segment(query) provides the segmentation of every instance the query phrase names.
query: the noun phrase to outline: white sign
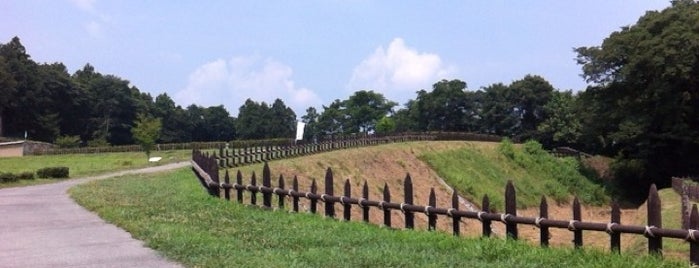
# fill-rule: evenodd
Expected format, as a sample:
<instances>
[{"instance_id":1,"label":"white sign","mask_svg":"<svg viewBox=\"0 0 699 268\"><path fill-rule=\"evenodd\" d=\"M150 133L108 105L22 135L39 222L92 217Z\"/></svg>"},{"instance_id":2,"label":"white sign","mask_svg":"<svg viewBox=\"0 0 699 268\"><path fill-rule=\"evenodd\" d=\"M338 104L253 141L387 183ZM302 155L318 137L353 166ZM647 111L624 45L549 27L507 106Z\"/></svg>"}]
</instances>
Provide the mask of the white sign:
<instances>
[{"instance_id":1,"label":"white sign","mask_svg":"<svg viewBox=\"0 0 699 268\"><path fill-rule=\"evenodd\" d=\"M301 122L297 122L296 139L297 140L303 140L304 129L305 127L305 123Z\"/></svg>"}]
</instances>

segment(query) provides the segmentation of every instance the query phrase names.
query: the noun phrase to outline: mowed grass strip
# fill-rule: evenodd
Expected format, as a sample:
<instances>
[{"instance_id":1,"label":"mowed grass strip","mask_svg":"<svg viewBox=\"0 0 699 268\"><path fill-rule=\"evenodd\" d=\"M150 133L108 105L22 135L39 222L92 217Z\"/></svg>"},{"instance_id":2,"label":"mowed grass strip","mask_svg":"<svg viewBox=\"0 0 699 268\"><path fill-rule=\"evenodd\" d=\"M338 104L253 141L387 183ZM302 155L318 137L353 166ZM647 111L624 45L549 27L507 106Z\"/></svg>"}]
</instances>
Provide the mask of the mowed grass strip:
<instances>
[{"instance_id":1,"label":"mowed grass strip","mask_svg":"<svg viewBox=\"0 0 699 268\"><path fill-rule=\"evenodd\" d=\"M159 156L163 159L156 163L150 163L143 152L104 153L92 154L79 154L49 155L14 157L0 158L0 173L7 172L13 173L28 172L34 172L41 168L63 166L69 168L69 174L71 178L82 177L116 171L141 168L189 160L191 157L191 150L175 150L171 151L157 151L152 153L152 156ZM55 182L55 179L37 179L33 180L22 180L10 183L0 183L0 188Z\"/></svg>"},{"instance_id":2,"label":"mowed grass strip","mask_svg":"<svg viewBox=\"0 0 699 268\"><path fill-rule=\"evenodd\" d=\"M609 254L592 250L544 249L517 242L498 239L469 239L454 237L448 234L417 231L394 230L358 222L345 222L316 215L257 209L208 196L189 169L181 169L173 172L108 179L84 184L70 190L71 195L83 206L98 213L101 217L129 231L133 236L172 259L191 267L560 267L676 267L687 266L682 262L661 260L653 257Z\"/></svg>"}]
</instances>

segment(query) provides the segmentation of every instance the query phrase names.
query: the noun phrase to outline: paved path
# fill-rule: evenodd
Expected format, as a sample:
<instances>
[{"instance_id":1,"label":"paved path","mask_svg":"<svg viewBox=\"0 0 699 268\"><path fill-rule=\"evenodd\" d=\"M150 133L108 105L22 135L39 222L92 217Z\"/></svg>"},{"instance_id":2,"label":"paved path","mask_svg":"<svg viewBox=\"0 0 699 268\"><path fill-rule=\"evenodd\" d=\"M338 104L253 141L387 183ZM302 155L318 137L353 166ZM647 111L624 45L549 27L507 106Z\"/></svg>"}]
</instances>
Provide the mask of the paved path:
<instances>
[{"instance_id":1,"label":"paved path","mask_svg":"<svg viewBox=\"0 0 699 268\"><path fill-rule=\"evenodd\" d=\"M144 247L142 242L131 237L129 233L113 225L107 223L95 214L78 205L68 196L67 191L70 187L84 182L129 174L157 172L188 166L190 162L182 162L154 167L119 172L86 178L67 180L57 183L14 188L0 189L0 267L182 267L178 264L167 260L151 249Z\"/></svg>"}]
</instances>

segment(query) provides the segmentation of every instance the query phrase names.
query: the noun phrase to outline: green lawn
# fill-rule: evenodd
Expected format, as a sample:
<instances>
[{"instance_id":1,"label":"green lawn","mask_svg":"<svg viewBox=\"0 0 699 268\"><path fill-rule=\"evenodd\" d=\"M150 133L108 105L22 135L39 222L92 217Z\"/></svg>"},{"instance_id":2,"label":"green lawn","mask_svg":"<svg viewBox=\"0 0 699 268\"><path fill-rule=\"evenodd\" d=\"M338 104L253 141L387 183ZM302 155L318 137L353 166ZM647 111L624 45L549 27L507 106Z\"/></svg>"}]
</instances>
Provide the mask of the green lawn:
<instances>
[{"instance_id":1,"label":"green lawn","mask_svg":"<svg viewBox=\"0 0 699 268\"><path fill-rule=\"evenodd\" d=\"M83 206L98 213L101 217L129 231L134 237L145 241L147 245L169 257L190 267L567 267L684 267L687 263L663 260L645 256L607 254L596 251L577 251L570 249L543 249L516 242L497 239L473 239L457 238L445 233L394 230L358 222L344 222L315 215L262 210L208 197L189 169L181 169L173 172L115 178L84 184L70 190L71 195Z\"/></svg>"},{"instance_id":2,"label":"green lawn","mask_svg":"<svg viewBox=\"0 0 699 268\"><path fill-rule=\"evenodd\" d=\"M142 152L114 153L85 154L48 155L0 158L0 173L5 172L15 173L26 172L36 172L39 168L62 166L69 167L70 177L75 178L121 170L134 169L157 165L182 161L185 161L191 158L191 151L187 150L179 150L175 151L161 151L152 153L152 156L158 156L164 158L156 163L151 163L147 161L146 155ZM0 183L0 188L55 182L55 180L45 179L36 179L34 180L21 180L17 182L7 183Z\"/></svg>"}]
</instances>

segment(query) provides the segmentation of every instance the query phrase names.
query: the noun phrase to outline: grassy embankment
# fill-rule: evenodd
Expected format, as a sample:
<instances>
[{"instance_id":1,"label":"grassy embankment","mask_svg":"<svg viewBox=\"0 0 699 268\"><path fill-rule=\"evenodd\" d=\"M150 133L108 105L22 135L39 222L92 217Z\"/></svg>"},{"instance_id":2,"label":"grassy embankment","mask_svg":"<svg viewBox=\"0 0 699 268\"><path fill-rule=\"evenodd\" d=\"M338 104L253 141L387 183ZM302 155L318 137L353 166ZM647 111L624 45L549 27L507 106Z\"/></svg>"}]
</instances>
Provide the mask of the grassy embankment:
<instances>
[{"instance_id":1,"label":"grassy embankment","mask_svg":"<svg viewBox=\"0 0 699 268\"><path fill-rule=\"evenodd\" d=\"M513 181L517 194L517 205L521 208L529 207L538 205L542 196L546 196L560 203L568 203L571 199L571 195L578 196L581 202L588 205L608 205L609 199L601 185L582 175L578 161L571 158L555 158L542 149L538 143L526 143L521 146L516 146L506 142L501 144L490 144L490 146L474 146L439 152L429 152L420 157L462 195L471 200L478 202L482 199L483 195L488 195L492 205L497 209L504 208L504 186L509 179Z\"/></svg>"},{"instance_id":2,"label":"grassy embankment","mask_svg":"<svg viewBox=\"0 0 699 268\"><path fill-rule=\"evenodd\" d=\"M447 234L422 231L400 231L357 222L344 222L303 213L295 214L282 211L263 211L207 196L188 168L174 172L117 178L93 182L71 189L71 194L78 202L107 220L120 226L165 255L190 267L317 267L321 266L340 267L627 267L680 267L686 264L649 257L608 254L593 250L545 249L530 246L520 242L497 239L473 239L457 238Z\"/></svg>"},{"instance_id":3,"label":"grassy embankment","mask_svg":"<svg viewBox=\"0 0 699 268\"><path fill-rule=\"evenodd\" d=\"M161 151L155 152L151 155L162 157L162 160L156 163L150 163L143 152L113 153L86 154L47 155L16 157L0 158L0 173L7 172L13 173L28 172L34 172L41 168L63 166L69 168L70 177L75 178L105 173L115 171L133 169L165 164L174 162L185 161L191 158L191 151L187 150L178 150L176 151ZM20 180L16 182L0 183L0 188L22 186L55 182L57 179L42 179L36 178L32 180Z\"/></svg>"}]
</instances>

